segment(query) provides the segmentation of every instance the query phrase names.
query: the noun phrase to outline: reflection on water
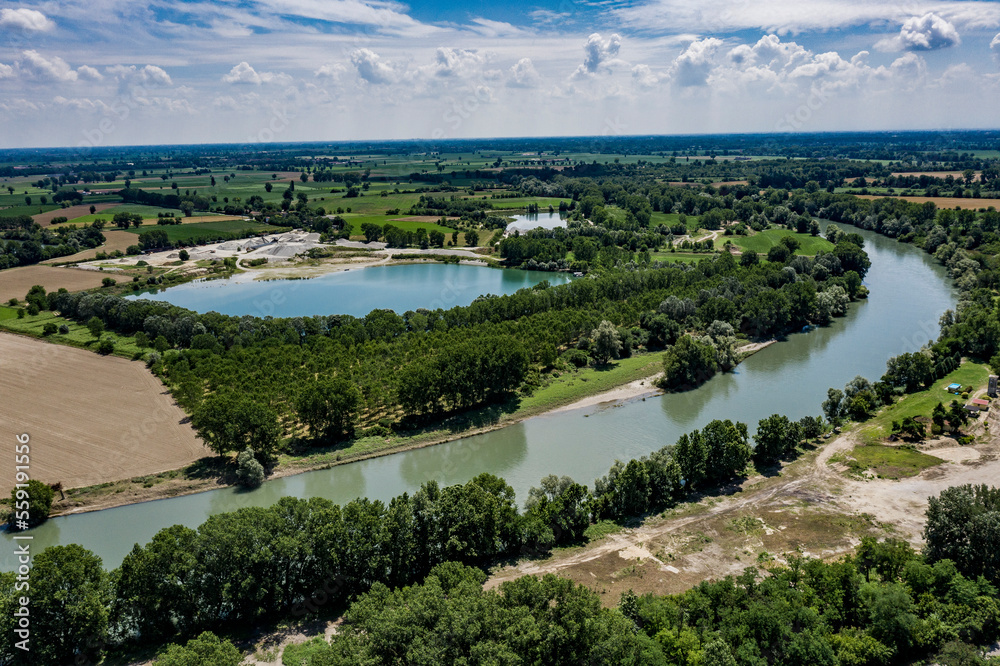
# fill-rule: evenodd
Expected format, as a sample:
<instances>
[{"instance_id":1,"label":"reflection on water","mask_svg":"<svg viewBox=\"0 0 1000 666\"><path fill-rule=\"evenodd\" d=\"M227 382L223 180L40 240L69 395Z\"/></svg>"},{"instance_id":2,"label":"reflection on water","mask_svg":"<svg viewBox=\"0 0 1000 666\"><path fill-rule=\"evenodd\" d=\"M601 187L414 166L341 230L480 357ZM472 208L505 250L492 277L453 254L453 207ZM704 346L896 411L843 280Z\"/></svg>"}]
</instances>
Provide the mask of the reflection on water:
<instances>
[{"instance_id":1,"label":"reflection on water","mask_svg":"<svg viewBox=\"0 0 1000 666\"><path fill-rule=\"evenodd\" d=\"M853 304L848 315L829 327L794 335L751 356L732 373L717 376L695 391L630 402L614 408L589 408L534 418L508 428L439 445L272 481L248 494L229 489L52 520L35 530L34 553L50 544L77 542L99 554L108 566L116 566L135 542L145 543L161 528L177 523L197 527L209 514L252 505L269 505L283 495L328 497L339 504L362 495L383 501L432 479L444 484L463 483L482 471L504 476L522 502L528 490L547 474L567 475L590 486L616 459L627 460L675 442L679 435L717 418L744 421L753 431L758 420L776 412L797 419L807 415L818 415L828 387L840 387L859 373L873 380L883 375L888 357L915 349L935 335L938 318L955 300L942 269L921 251L862 231L873 264L865 283L872 289L868 303ZM9 571L15 566L9 534L0 549L0 567Z\"/></svg>"}]
</instances>

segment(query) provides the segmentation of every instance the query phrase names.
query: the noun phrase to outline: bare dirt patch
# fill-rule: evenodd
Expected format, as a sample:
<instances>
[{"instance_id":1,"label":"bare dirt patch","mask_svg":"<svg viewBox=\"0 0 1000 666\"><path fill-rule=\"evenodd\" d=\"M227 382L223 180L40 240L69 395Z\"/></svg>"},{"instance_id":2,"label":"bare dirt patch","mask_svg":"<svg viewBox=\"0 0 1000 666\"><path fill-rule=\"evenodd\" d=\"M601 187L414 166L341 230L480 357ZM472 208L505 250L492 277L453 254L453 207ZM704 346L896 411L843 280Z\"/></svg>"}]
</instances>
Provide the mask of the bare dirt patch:
<instances>
[{"instance_id":1,"label":"bare dirt patch","mask_svg":"<svg viewBox=\"0 0 1000 666\"><path fill-rule=\"evenodd\" d=\"M754 477L714 495L647 519L639 526L618 532L588 545L558 550L547 559L525 561L496 570L487 584L488 588L521 576L555 573L596 590L606 605L616 605L623 591L670 593L683 591L702 581L740 572L747 567L781 563L794 554L830 559L853 549L863 535L894 536L920 546L928 498L951 486L969 483L995 484L1000 475L1000 441L980 430L976 445L961 447L951 440L929 442L924 446L946 462L903 480L863 480L847 477L844 466L830 463L832 457L849 453L861 441L853 431L822 445L820 449L784 466L780 476ZM990 422L992 431L1000 431L1000 422Z\"/></svg>"},{"instance_id":2,"label":"bare dirt patch","mask_svg":"<svg viewBox=\"0 0 1000 666\"><path fill-rule=\"evenodd\" d=\"M102 280L106 275L97 271L89 271L64 267L57 267L45 265L32 265L0 271L0 301L5 302L11 298L23 299L31 287L37 284L45 287L47 291L54 291L62 287L72 291L77 291L101 286Z\"/></svg>"},{"instance_id":3,"label":"bare dirt patch","mask_svg":"<svg viewBox=\"0 0 1000 666\"><path fill-rule=\"evenodd\" d=\"M57 217L67 217L69 220L90 214L90 204L82 204L80 205L72 206L62 209L58 209L38 214L32 216L32 219L41 226L45 227L51 225L51 221ZM121 204L111 203L99 203L94 205L96 212L100 212Z\"/></svg>"},{"instance_id":4,"label":"bare dirt patch","mask_svg":"<svg viewBox=\"0 0 1000 666\"><path fill-rule=\"evenodd\" d=\"M977 210L981 208L987 208L992 206L1000 209L1000 199L972 198L938 197L902 196L898 197L892 197L915 203L921 204L931 202L935 203L938 208L945 208L952 209L956 208ZM880 199L887 197L872 195L854 195L859 198L864 199Z\"/></svg>"},{"instance_id":5,"label":"bare dirt patch","mask_svg":"<svg viewBox=\"0 0 1000 666\"><path fill-rule=\"evenodd\" d=\"M134 477L175 469L212 453L196 438L184 412L173 401L160 381L140 363L0 332L0 395L4 395L5 431L12 433L28 433L31 437L31 476L47 483L62 482L66 488L99 484L126 477ZM7 474L0 481L0 495L9 494L14 480Z\"/></svg>"}]
</instances>

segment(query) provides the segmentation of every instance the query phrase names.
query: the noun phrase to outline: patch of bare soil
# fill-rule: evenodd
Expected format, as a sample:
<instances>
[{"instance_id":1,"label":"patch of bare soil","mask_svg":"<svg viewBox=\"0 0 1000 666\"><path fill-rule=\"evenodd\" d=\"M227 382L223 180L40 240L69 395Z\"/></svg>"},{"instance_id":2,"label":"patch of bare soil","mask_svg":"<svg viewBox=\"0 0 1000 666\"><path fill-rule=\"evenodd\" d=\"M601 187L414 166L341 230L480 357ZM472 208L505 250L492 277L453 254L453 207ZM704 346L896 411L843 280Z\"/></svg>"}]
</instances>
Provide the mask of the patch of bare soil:
<instances>
[{"instance_id":1,"label":"patch of bare soil","mask_svg":"<svg viewBox=\"0 0 1000 666\"><path fill-rule=\"evenodd\" d=\"M108 275L97 271L90 271L72 268L43 265L30 265L0 271L0 302L6 303L10 298L24 299L29 289L35 285L42 285L49 291L55 291L63 287L72 292L101 286L103 278Z\"/></svg>"},{"instance_id":2,"label":"patch of bare soil","mask_svg":"<svg viewBox=\"0 0 1000 666\"><path fill-rule=\"evenodd\" d=\"M53 219L57 217L65 217L70 220L90 214L90 204L82 204L58 209L34 215L31 218L42 227L50 226ZM120 205L116 203L99 203L94 205L96 213Z\"/></svg>"},{"instance_id":3,"label":"patch of bare soil","mask_svg":"<svg viewBox=\"0 0 1000 666\"><path fill-rule=\"evenodd\" d=\"M923 446L948 462L903 480L859 480L844 476L843 467L829 462L834 455L849 452L858 442L856 435L850 432L783 466L780 476L750 478L713 496L646 519L640 526L627 529L586 546L562 549L543 560L529 560L494 571L487 588L521 576L555 573L597 590L606 605L616 605L623 591L670 593L683 591L702 581L739 573L750 564L765 567L772 563L781 563L794 554L830 558L852 550L864 535L893 536L920 546L928 498L951 486L969 483L996 483L1000 476L1000 445L981 427L976 444L961 448L952 440L931 441ZM1000 422L990 428L1000 431Z\"/></svg>"},{"instance_id":4,"label":"patch of bare soil","mask_svg":"<svg viewBox=\"0 0 1000 666\"><path fill-rule=\"evenodd\" d=\"M184 412L175 403L159 380L140 363L113 356L105 357L83 350L4 333L0 335L0 393L3 397L4 429L13 442L14 434L29 433L31 476L47 483L61 482L66 488L91 485L176 469L212 453L197 439ZM14 477L5 474L0 481L0 496L10 493Z\"/></svg>"}]
</instances>

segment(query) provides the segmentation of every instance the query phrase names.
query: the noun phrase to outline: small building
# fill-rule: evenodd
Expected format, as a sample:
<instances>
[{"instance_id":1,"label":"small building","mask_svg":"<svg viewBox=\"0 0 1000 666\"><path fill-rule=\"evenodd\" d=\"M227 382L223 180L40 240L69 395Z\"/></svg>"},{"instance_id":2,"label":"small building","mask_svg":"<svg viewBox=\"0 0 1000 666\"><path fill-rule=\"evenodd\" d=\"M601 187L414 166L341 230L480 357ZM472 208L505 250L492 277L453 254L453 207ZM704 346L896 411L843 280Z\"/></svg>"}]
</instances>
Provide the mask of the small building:
<instances>
[{"instance_id":1,"label":"small building","mask_svg":"<svg viewBox=\"0 0 1000 666\"><path fill-rule=\"evenodd\" d=\"M968 403L977 407L981 411L988 411L990 404L988 401L981 399L973 399Z\"/></svg>"}]
</instances>

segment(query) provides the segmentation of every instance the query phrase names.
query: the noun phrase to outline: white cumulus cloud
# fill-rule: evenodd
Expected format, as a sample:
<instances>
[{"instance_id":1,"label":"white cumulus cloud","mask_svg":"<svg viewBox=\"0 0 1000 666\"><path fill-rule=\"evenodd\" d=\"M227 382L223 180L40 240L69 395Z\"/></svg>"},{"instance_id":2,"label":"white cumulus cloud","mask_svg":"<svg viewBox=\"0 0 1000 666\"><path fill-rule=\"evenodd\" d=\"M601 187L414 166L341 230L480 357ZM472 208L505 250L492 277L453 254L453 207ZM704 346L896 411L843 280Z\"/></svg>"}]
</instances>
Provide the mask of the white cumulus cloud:
<instances>
[{"instance_id":1,"label":"white cumulus cloud","mask_svg":"<svg viewBox=\"0 0 1000 666\"><path fill-rule=\"evenodd\" d=\"M707 83L708 77L715 64L714 60L716 54L723 43L719 38L706 38L691 43L688 47L674 62L671 77L675 84L682 87L702 86Z\"/></svg>"},{"instance_id":2,"label":"white cumulus cloud","mask_svg":"<svg viewBox=\"0 0 1000 666\"><path fill-rule=\"evenodd\" d=\"M584 46L585 57L583 62L574 73L574 77L580 77L596 73L610 61L617 57L621 47L622 39L620 35L615 32L605 41L599 33L592 33Z\"/></svg>"},{"instance_id":3,"label":"white cumulus cloud","mask_svg":"<svg viewBox=\"0 0 1000 666\"><path fill-rule=\"evenodd\" d=\"M510 76L507 83L508 87L523 88L532 88L539 85L541 78L530 58L525 57L517 61L510 69Z\"/></svg>"},{"instance_id":4,"label":"white cumulus cloud","mask_svg":"<svg viewBox=\"0 0 1000 666\"><path fill-rule=\"evenodd\" d=\"M961 41L955 26L945 19L932 12L919 17L911 17L904 22L899 35L882 40L876 46L882 50L931 51L958 45Z\"/></svg>"},{"instance_id":5,"label":"white cumulus cloud","mask_svg":"<svg viewBox=\"0 0 1000 666\"><path fill-rule=\"evenodd\" d=\"M366 48L361 48L354 51L351 56L351 61L362 79L373 84L383 84L390 83L396 80L397 74L393 67L382 59L378 53Z\"/></svg>"},{"instance_id":6,"label":"white cumulus cloud","mask_svg":"<svg viewBox=\"0 0 1000 666\"><path fill-rule=\"evenodd\" d=\"M115 78L123 85L172 86L172 80L168 73L160 67L153 65L146 65L140 68L135 66L117 65L105 68L105 73Z\"/></svg>"},{"instance_id":7,"label":"white cumulus cloud","mask_svg":"<svg viewBox=\"0 0 1000 666\"><path fill-rule=\"evenodd\" d=\"M17 29L25 31L46 31L51 29L56 25L41 12L36 10L24 8L14 9L5 8L0 11L0 27Z\"/></svg>"},{"instance_id":8,"label":"white cumulus cloud","mask_svg":"<svg viewBox=\"0 0 1000 666\"><path fill-rule=\"evenodd\" d=\"M47 58L34 50L27 50L22 52L21 56L17 59L16 64L19 74L26 78L39 81L76 81L79 75L63 60L57 56Z\"/></svg>"},{"instance_id":9,"label":"white cumulus cloud","mask_svg":"<svg viewBox=\"0 0 1000 666\"><path fill-rule=\"evenodd\" d=\"M993 39L990 45L990 48L993 53L995 58L1000 62L1000 34L997 34Z\"/></svg>"},{"instance_id":10,"label":"white cumulus cloud","mask_svg":"<svg viewBox=\"0 0 1000 666\"><path fill-rule=\"evenodd\" d=\"M290 77L284 73L262 72L257 72L247 61L242 61L232 68L229 73L223 76L221 81L232 84L240 84L259 85L272 82L283 83L290 82Z\"/></svg>"}]
</instances>

